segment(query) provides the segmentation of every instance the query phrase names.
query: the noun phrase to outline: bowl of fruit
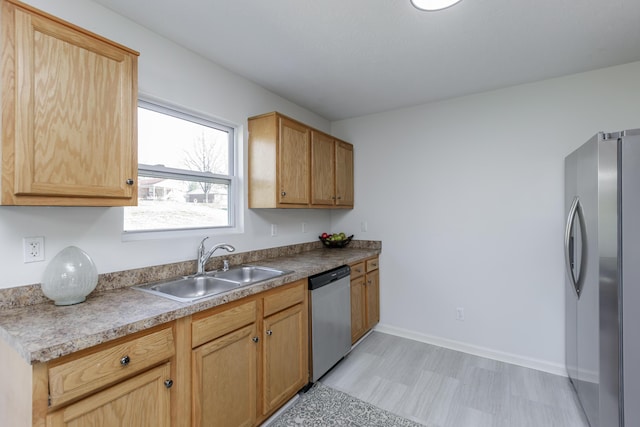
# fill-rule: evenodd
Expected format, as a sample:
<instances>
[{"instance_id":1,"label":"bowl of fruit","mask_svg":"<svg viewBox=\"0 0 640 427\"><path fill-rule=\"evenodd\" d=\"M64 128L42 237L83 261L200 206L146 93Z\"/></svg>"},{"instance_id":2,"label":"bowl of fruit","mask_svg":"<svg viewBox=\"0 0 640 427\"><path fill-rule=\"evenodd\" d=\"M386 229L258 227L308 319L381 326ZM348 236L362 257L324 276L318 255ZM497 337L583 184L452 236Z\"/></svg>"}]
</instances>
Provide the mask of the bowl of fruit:
<instances>
[{"instance_id":1,"label":"bowl of fruit","mask_svg":"<svg viewBox=\"0 0 640 427\"><path fill-rule=\"evenodd\" d=\"M323 233L319 238L325 247L332 248L343 248L347 246L352 239L354 235L348 236L342 232L336 233L331 234L327 233Z\"/></svg>"}]
</instances>

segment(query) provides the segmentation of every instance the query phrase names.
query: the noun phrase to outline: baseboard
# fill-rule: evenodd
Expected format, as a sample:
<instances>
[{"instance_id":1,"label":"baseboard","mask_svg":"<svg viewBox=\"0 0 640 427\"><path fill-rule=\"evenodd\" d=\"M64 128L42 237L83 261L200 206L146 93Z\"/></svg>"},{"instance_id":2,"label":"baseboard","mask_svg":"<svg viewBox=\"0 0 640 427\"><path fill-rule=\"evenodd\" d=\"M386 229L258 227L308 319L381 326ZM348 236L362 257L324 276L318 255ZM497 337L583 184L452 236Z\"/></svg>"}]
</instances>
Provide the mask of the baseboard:
<instances>
[{"instance_id":1,"label":"baseboard","mask_svg":"<svg viewBox=\"0 0 640 427\"><path fill-rule=\"evenodd\" d=\"M409 330L383 324L379 324L373 329L376 331L438 346L474 355L521 366L566 377L567 373L564 365L503 352L443 338L424 334Z\"/></svg>"}]
</instances>

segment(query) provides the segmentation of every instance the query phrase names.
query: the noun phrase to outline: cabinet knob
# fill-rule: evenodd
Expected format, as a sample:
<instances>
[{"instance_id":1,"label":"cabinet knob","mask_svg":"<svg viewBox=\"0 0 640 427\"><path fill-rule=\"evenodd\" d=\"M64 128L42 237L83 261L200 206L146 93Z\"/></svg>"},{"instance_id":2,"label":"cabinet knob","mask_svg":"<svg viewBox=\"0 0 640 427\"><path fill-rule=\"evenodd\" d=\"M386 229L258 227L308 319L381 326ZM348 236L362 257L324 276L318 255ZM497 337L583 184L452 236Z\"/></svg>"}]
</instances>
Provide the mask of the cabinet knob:
<instances>
[{"instance_id":1,"label":"cabinet knob","mask_svg":"<svg viewBox=\"0 0 640 427\"><path fill-rule=\"evenodd\" d=\"M370 281L369 279L367 282L368 285L371 285L372 283L371 279Z\"/></svg>"},{"instance_id":2,"label":"cabinet knob","mask_svg":"<svg viewBox=\"0 0 640 427\"><path fill-rule=\"evenodd\" d=\"M341 200L341 196L338 196L337 199L340 200Z\"/></svg>"},{"instance_id":3,"label":"cabinet knob","mask_svg":"<svg viewBox=\"0 0 640 427\"><path fill-rule=\"evenodd\" d=\"M259 338L256 336L257 337L253 337L252 340L254 343L258 343L259 342Z\"/></svg>"},{"instance_id":4,"label":"cabinet knob","mask_svg":"<svg viewBox=\"0 0 640 427\"><path fill-rule=\"evenodd\" d=\"M270 336L273 334L272 329L271 331L270 329L266 331L266 333L269 337Z\"/></svg>"},{"instance_id":5,"label":"cabinet knob","mask_svg":"<svg viewBox=\"0 0 640 427\"><path fill-rule=\"evenodd\" d=\"M281 194L282 197L285 197L286 196L286 192L284 191L282 191Z\"/></svg>"},{"instance_id":6,"label":"cabinet knob","mask_svg":"<svg viewBox=\"0 0 640 427\"><path fill-rule=\"evenodd\" d=\"M120 359L120 365L124 367L129 365L130 361L130 357L127 355Z\"/></svg>"},{"instance_id":7,"label":"cabinet knob","mask_svg":"<svg viewBox=\"0 0 640 427\"><path fill-rule=\"evenodd\" d=\"M173 380L169 379L165 380L164 383L165 387L169 389L170 388L173 386Z\"/></svg>"},{"instance_id":8,"label":"cabinet knob","mask_svg":"<svg viewBox=\"0 0 640 427\"><path fill-rule=\"evenodd\" d=\"M130 178L126 180L126 184L128 185L132 185L134 184L134 180Z\"/></svg>"}]
</instances>

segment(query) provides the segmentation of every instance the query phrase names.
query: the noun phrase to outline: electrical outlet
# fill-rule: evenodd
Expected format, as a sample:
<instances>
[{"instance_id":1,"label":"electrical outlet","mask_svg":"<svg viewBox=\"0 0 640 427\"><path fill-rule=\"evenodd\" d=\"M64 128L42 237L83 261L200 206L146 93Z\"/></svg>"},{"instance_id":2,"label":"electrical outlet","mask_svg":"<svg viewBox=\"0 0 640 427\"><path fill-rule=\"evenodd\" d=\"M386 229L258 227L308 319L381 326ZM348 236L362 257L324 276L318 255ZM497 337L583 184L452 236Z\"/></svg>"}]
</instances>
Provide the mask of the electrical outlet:
<instances>
[{"instance_id":1,"label":"electrical outlet","mask_svg":"<svg viewBox=\"0 0 640 427\"><path fill-rule=\"evenodd\" d=\"M463 307L457 307L456 310L456 320L460 321L464 321L465 320L464 309Z\"/></svg>"},{"instance_id":2,"label":"electrical outlet","mask_svg":"<svg viewBox=\"0 0 640 427\"><path fill-rule=\"evenodd\" d=\"M302 222L302 233L307 233L308 231L308 226L307 222Z\"/></svg>"},{"instance_id":3,"label":"electrical outlet","mask_svg":"<svg viewBox=\"0 0 640 427\"><path fill-rule=\"evenodd\" d=\"M23 259L24 263L36 262L45 261L45 256L44 237L39 236L37 237L27 237L23 238Z\"/></svg>"},{"instance_id":4,"label":"electrical outlet","mask_svg":"<svg viewBox=\"0 0 640 427\"><path fill-rule=\"evenodd\" d=\"M361 232L367 232L368 230L368 226L367 221L362 221L361 224Z\"/></svg>"},{"instance_id":5,"label":"electrical outlet","mask_svg":"<svg viewBox=\"0 0 640 427\"><path fill-rule=\"evenodd\" d=\"M271 236L277 236L278 230L277 224L271 224Z\"/></svg>"}]
</instances>

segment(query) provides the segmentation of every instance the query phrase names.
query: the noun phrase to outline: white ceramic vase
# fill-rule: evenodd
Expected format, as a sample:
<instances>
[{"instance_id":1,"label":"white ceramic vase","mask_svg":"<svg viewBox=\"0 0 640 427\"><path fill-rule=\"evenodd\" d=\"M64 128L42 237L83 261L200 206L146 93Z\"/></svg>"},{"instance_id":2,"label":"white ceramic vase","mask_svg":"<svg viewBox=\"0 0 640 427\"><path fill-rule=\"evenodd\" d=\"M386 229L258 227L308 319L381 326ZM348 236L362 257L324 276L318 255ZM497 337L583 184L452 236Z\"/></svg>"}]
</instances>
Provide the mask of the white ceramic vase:
<instances>
[{"instance_id":1,"label":"white ceramic vase","mask_svg":"<svg viewBox=\"0 0 640 427\"><path fill-rule=\"evenodd\" d=\"M50 262L45 269L41 285L43 293L57 305L70 305L79 303L85 301L87 295L93 291L97 285L98 277L97 269L92 259L87 253L75 246L69 246L60 251Z\"/></svg>"}]
</instances>

